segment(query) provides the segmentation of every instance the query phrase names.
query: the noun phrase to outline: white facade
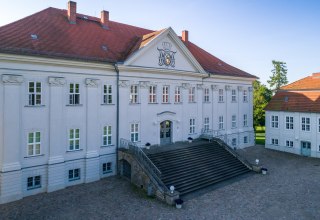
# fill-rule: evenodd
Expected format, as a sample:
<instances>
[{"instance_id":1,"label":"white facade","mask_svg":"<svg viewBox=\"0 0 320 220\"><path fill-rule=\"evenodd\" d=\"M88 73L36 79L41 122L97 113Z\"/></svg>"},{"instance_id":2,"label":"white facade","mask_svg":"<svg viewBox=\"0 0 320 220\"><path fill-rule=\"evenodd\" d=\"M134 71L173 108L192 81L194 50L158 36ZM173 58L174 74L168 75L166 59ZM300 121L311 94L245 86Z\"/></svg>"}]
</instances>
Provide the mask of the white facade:
<instances>
[{"instance_id":1,"label":"white facade","mask_svg":"<svg viewBox=\"0 0 320 220\"><path fill-rule=\"evenodd\" d=\"M0 203L16 200L26 196L42 192L49 192L61 189L71 185L95 181L107 176L116 174L117 129L120 137L137 142L142 148L147 143L154 145L161 145L160 124L165 121L170 122L169 143L184 141L189 137L196 138L200 136L203 128L217 130L228 136L228 144L241 148L254 145L252 102L252 79L248 78L208 75L201 67L180 40L170 28L152 41L142 50L134 54L124 63L116 64L119 74L119 82L117 82L117 72L115 66L108 64L70 61L3 54L0 54L0 166ZM175 54L175 68L159 67L158 62L159 53L157 49L162 47L163 42L170 43ZM119 85L119 109L117 109L117 89ZM119 130L117 127L117 111L119 111ZM180 101L177 93L180 89Z\"/></svg>"},{"instance_id":2,"label":"white facade","mask_svg":"<svg viewBox=\"0 0 320 220\"><path fill-rule=\"evenodd\" d=\"M295 112L273 111L266 111L266 142L265 144L266 148L297 154L307 156L316 157L320 158L320 113L303 113Z\"/></svg>"}]
</instances>

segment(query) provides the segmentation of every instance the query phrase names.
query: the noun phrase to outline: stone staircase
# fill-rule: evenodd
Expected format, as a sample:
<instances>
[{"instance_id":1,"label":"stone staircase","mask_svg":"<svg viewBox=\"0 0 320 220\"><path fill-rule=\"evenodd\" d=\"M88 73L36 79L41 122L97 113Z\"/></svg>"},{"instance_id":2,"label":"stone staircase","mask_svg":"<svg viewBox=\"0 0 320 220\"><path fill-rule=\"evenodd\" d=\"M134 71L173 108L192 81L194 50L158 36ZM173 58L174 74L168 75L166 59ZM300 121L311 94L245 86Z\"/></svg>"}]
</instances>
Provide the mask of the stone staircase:
<instances>
[{"instance_id":1,"label":"stone staircase","mask_svg":"<svg viewBox=\"0 0 320 220\"><path fill-rule=\"evenodd\" d=\"M178 192L182 195L198 190L243 174L250 172L251 170L236 157L227 150L216 141L211 142L200 142L197 144L192 144L191 146L154 153L148 153L148 157L161 172L161 180L168 188L173 185Z\"/></svg>"}]
</instances>

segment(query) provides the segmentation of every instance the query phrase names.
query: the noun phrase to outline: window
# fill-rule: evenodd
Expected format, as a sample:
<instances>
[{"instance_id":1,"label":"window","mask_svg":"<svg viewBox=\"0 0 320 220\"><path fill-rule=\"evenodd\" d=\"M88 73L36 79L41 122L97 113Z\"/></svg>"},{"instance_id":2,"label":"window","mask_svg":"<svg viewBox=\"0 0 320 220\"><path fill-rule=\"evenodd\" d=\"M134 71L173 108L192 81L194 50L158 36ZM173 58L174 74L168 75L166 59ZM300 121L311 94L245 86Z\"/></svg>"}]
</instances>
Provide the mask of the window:
<instances>
[{"instance_id":1,"label":"window","mask_svg":"<svg viewBox=\"0 0 320 220\"><path fill-rule=\"evenodd\" d=\"M302 131L310 131L310 118L306 117L302 117L302 124L301 122L302 127Z\"/></svg>"},{"instance_id":2,"label":"window","mask_svg":"<svg viewBox=\"0 0 320 220\"><path fill-rule=\"evenodd\" d=\"M205 117L204 120L204 130L206 133L209 129L209 117Z\"/></svg>"},{"instance_id":3,"label":"window","mask_svg":"<svg viewBox=\"0 0 320 220\"><path fill-rule=\"evenodd\" d=\"M320 132L320 117L318 120L318 132Z\"/></svg>"},{"instance_id":4,"label":"window","mask_svg":"<svg viewBox=\"0 0 320 220\"><path fill-rule=\"evenodd\" d=\"M79 84L75 83L71 83L69 86L69 104L72 105L79 105L80 103L80 89Z\"/></svg>"},{"instance_id":5,"label":"window","mask_svg":"<svg viewBox=\"0 0 320 220\"><path fill-rule=\"evenodd\" d=\"M28 96L29 98L28 105L33 106L41 105L41 90L42 90L41 86L41 82L29 82L28 85Z\"/></svg>"},{"instance_id":6,"label":"window","mask_svg":"<svg viewBox=\"0 0 320 220\"><path fill-rule=\"evenodd\" d=\"M191 87L190 89L189 87L189 102L195 102L195 87Z\"/></svg>"},{"instance_id":7,"label":"window","mask_svg":"<svg viewBox=\"0 0 320 220\"><path fill-rule=\"evenodd\" d=\"M278 124L278 116L271 116L271 127L274 128L278 128L279 127Z\"/></svg>"},{"instance_id":8,"label":"window","mask_svg":"<svg viewBox=\"0 0 320 220\"><path fill-rule=\"evenodd\" d=\"M176 87L175 90L175 103L180 103L181 101L181 88L180 87Z\"/></svg>"},{"instance_id":9,"label":"window","mask_svg":"<svg viewBox=\"0 0 320 220\"><path fill-rule=\"evenodd\" d=\"M293 141L291 141L287 140L286 142L286 146L290 148L294 147L293 146Z\"/></svg>"},{"instance_id":10,"label":"window","mask_svg":"<svg viewBox=\"0 0 320 220\"><path fill-rule=\"evenodd\" d=\"M68 176L69 181L79 180L80 178L80 169L79 168L70 170L69 169Z\"/></svg>"},{"instance_id":11,"label":"window","mask_svg":"<svg viewBox=\"0 0 320 220\"><path fill-rule=\"evenodd\" d=\"M41 136L40 132L32 132L28 134L28 156L33 156L40 155L41 140Z\"/></svg>"},{"instance_id":12,"label":"window","mask_svg":"<svg viewBox=\"0 0 320 220\"><path fill-rule=\"evenodd\" d=\"M210 92L209 88L205 88L204 91L204 102L209 102L209 90Z\"/></svg>"},{"instance_id":13,"label":"window","mask_svg":"<svg viewBox=\"0 0 320 220\"><path fill-rule=\"evenodd\" d=\"M156 97L156 86L152 85L154 86L150 86L149 89L149 103L155 103L157 102Z\"/></svg>"},{"instance_id":14,"label":"window","mask_svg":"<svg viewBox=\"0 0 320 220\"><path fill-rule=\"evenodd\" d=\"M236 138L232 138L232 146L236 146L237 144L237 139Z\"/></svg>"},{"instance_id":15,"label":"window","mask_svg":"<svg viewBox=\"0 0 320 220\"><path fill-rule=\"evenodd\" d=\"M318 151L320 152L320 144L318 147Z\"/></svg>"},{"instance_id":16,"label":"window","mask_svg":"<svg viewBox=\"0 0 320 220\"><path fill-rule=\"evenodd\" d=\"M134 142L135 142L139 141L139 124L138 124L134 123L136 124L131 124L130 133L131 137L131 141Z\"/></svg>"},{"instance_id":17,"label":"window","mask_svg":"<svg viewBox=\"0 0 320 220\"><path fill-rule=\"evenodd\" d=\"M232 102L236 102L236 90L234 89L232 89Z\"/></svg>"},{"instance_id":18,"label":"window","mask_svg":"<svg viewBox=\"0 0 320 220\"><path fill-rule=\"evenodd\" d=\"M223 130L224 129L224 125L223 116L219 116L219 130Z\"/></svg>"},{"instance_id":19,"label":"window","mask_svg":"<svg viewBox=\"0 0 320 220\"><path fill-rule=\"evenodd\" d=\"M287 116L286 117L286 129L288 129L292 130L293 128L293 117Z\"/></svg>"},{"instance_id":20,"label":"window","mask_svg":"<svg viewBox=\"0 0 320 220\"><path fill-rule=\"evenodd\" d=\"M219 102L223 102L224 100L224 98L223 89L219 89Z\"/></svg>"},{"instance_id":21,"label":"window","mask_svg":"<svg viewBox=\"0 0 320 220\"><path fill-rule=\"evenodd\" d=\"M69 132L69 150L71 151L75 150L79 150L80 148L80 136L79 129L70 129Z\"/></svg>"},{"instance_id":22,"label":"window","mask_svg":"<svg viewBox=\"0 0 320 220\"><path fill-rule=\"evenodd\" d=\"M248 90L243 90L243 102L248 102L247 91Z\"/></svg>"},{"instance_id":23,"label":"window","mask_svg":"<svg viewBox=\"0 0 320 220\"><path fill-rule=\"evenodd\" d=\"M237 124L236 119L236 115L232 115L232 128L236 128Z\"/></svg>"},{"instance_id":24,"label":"window","mask_svg":"<svg viewBox=\"0 0 320 220\"><path fill-rule=\"evenodd\" d=\"M41 186L41 177L39 174L38 176L28 177L27 180L27 188L28 190L38 188L42 187Z\"/></svg>"},{"instance_id":25,"label":"window","mask_svg":"<svg viewBox=\"0 0 320 220\"><path fill-rule=\"evenodd\" d=\"M248 126L248 122L247 118L248 120L247 114L244 114L243 117L243 127L247 127Z\"/></svg>"},{"instance_id":26,"label":"window","mask_svg":"<svg viewBox=\"0 0 320 220\"><path fill-rule=\"evenodd\" d=\"M190 134L194 134L195 132L195 119L190 119L189 123L190 127L189 128L189 132Z\"/></svg>"},{"instance_id":27,"label":"window","mask_svg":"<svg viewBox=\"0 0 320 220\"><path fill-rule=\"evenodd\" d=\"M137 103L138 103L138 86L136 85L131 85L130 90L130 103L134 104Z\"/></svg>"},{"instance_id":28,"label":"window","mask_svg":"<svg viewBox=\"0 0 320 220\"><path fill-rule=\"evenodd\" d=\"M111 104L113 103L112 96L112 85L104 85L103 90L103 103L106 104Z\"/></svg>"},{"instance_id":29,"label":"window","mask_svg":"<svg viewBox=\"0 0 320 220\"><path fill-rule=\"evenodd\" d=\"M246 143L248 143L248 136L244 136L243 142Z\"/></svg>"},{"instance_id":30,"label":"window","mask_svg":"<svg viewBox=\"0 0 320 220\"><path fill-rule=\"evenodd\" d=\"M163 86L162 98L162 102L165 103L169 103L169 86Z\"/></svg>"},{"instance_id":31,"label":"window","mask_svg":"<svg viewBox=\"0 0 320 220\"><path fill-rule=\"evenodd\" d=\"M111 126L104 126L103 131L103 146L106 146L111 145L112 141L111 143L112 137L112 131Z\"/></svg>"},{"instance_id":32,"label":"window","mask_svg":"<svg viewBox=\"0 0 320 220\"><path fill-rule=\"evenodd\" d=\"M103 162L102 167L103 174L112 172L112 163L110 162L106 162L108 163L104 163Z\"/></svg>"},{"instance_id":33,"label":"window","mask_svg":"<svg viewBox=\"0 0 320 220\"><path fill-rule=\"evenodd\" d=\"M274 145L278 146L278 139L276 139L272 138L271 140L271 144Z\"/></svg>"}]
</instances>

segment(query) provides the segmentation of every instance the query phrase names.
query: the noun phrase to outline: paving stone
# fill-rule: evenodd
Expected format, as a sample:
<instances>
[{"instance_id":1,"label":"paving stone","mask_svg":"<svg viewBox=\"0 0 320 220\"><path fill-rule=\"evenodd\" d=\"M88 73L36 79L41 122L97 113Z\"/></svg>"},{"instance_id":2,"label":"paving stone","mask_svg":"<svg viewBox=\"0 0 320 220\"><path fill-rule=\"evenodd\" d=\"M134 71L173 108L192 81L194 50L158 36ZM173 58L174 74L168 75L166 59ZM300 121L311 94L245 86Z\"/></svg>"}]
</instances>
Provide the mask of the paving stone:
<instances>
[{"instance_id":1,"label":"paving stone","mask_svg":"<svg viewBox=\"0 0 320 220\"><path fill-rule=\"evenodd\" d=\"M256 146L237 151L253 163L257 157L261 164L268 169L267 175L256 174L237 179L215 187L209 187L205 190L186 196L182 209L176 209L147 196L124 179L117 177L106 178L93 183L77 185L56 192L39 194L11 203L0 205L0 220L13 219L118 219L141 219L145 220L154 219L184 219L188 220L215 219L288 219L319 219L320 213L320 159L314 158L308 158L267 149L261 146Z\"/></svg>"}]
</instances>

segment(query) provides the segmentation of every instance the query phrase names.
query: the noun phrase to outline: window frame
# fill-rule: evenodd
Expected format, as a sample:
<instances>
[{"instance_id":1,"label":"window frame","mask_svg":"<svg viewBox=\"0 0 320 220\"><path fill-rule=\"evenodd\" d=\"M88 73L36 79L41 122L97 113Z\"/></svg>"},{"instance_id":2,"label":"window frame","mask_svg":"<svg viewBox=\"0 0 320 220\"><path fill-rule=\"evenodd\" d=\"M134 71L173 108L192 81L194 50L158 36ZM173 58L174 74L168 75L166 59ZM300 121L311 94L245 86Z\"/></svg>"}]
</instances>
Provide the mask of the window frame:
<instances>
[{"instance_id":1,"label":"window frame","mask_svg":"<svg viewBox=\"0 0 320 220\"><path fill-rule=\"evenodd\" d=\"M139 134L139 123L131 123L130 126L130 138L131 142L136 143L134 142L139 142L140 135Z\"/></svg>"},{"instance_id":2,"label":"window frame","mask_svg":"<svg viewBox=\"0 0 320 220\"><path fill-rule=\"evenodd\" d=\"M189 121L189 134L195 134L195 125L196 127L195 122L195 118L190 118Z\"/></svg>"},{"instance_id":3,"label":"window frame","mask_svg":"<svg viewBox=\"0 0 320 220\"><path fill-rule=\"evenodd\" d=\"M76 169L72 169L68 170L68 178L69 182L79 180L81 179L81 172L80 168L74 168Z\"/></svg>"},{"instance_id":4,"label":"window frame","mask_svg":"<svg viewBox=\"0 0 320 220\"><path fill-rule=\"evenodd\" d=\"M288 130L293 130L294 128L294 117L292 116L285 116L285 129ZM292 122L291 120L292 118Z\"/></svg>"},{"instance_id":5,"label":"window frame","mask_svg":"<svg viewBox=\"0 0 320 220\"><path fill-rule=\"evenodd\" d=\"M219 97L218 101L219 103L223 103L224 101L224 90L223 89L219 89L218 92L218 97Z\"/></svg>"},{"instance_id":6,"label":"window frame","mask_svg":"<svg viewBox=\"0 0 320 220\"><path fill-rule=\"evenodd\" d=\"M248 127L248 115L247 114L243 114L243 127Z\"/></svg>"},{"instance_id":7,"label":"window frame","mask_svg":"<svg viewBox=\"0 0 320 220\"><path fill-rule=\"evenodd\" d=\"M270 124L271 128L275 128L278 129L279 127L279 116L277 115L271 115L270 118L271 116L270 120Z\"/></svg>"},{"instance_id":8,"label":"window frame","mask_svg":"<svg viewBox=\"0 0 320 220\"><path fill-rule=\"evenodd\" d=\"M80 84L78 83L69 83L69 105L80 105L81 103L81 99L80 101L81 96L80 89Z\"/></svg>"},{"instance_id":9,"label":"window frame","mask_svg":"<svg viewBox=\"0 0 320 220\"><path fill-rule=\"evenodd\" d=\"M27 179L27 190L38 189L36 188L41 188L41 175L36 175L38 176L29 176Z\"/></svg>"},{"instance_id":10,"label":"window frame","mask_svg":"<svg viewBox=\"0 0 320 220\"><path fill-rule=\"evenodd\" d=\"M149 100L149 103L157 103L157 86L153 85L150 85L149 88L149 98L148 96Z\"/></svg>"},{"instance_id":11,"label":"window frame","mask_svg":"<svg viewBox=\"0 0 320 220\"><path fill-rule=\"evenodd\" d=\"M112 145L112 127L111 125L107 125L103 127L102 140L102 146L108 146Z\"/></svg>"},{"instance_id":12,"label":"window frame","mask_svg":"<svg viewBox=\"0 0 320 220\"><path fill-rule=\"evenodd\" d=\"M138 104L139 102L139 86L137 85L131 85L130 88L130 94L129 98L130 100L130 104Z\"/></svg>"},{"instance_id":13,"label":"window frame","mask_svg":"<svg viewBox=\"0 0 320 220\"><path fill-rule=\"evenodd\" d=\"M204 123L203 127L205 132L207 132L210 128L210 121L209 117L205 117L204 119Z\"/></svg>"},{"instance_id":14,"label":"window frame","mask_svg":"<svg viewBox=\"0 0 320 220\"><path fill-rule=\"evenodd\" d=\"M231 91L231 102L236 103L237 102L236 95L236 91L237 90L233 89Z\"/></svg>"},{"instance_id":15,"label":"window frame","mask_svg":"<svg viewBox=\"0 0 320 220\"><path fill-rule=\"evenodd\" d=\"M78 128L70 128L68 134L68 151L75 151L80 150L80 143L81 145L80 138L80 129ZM72 138L71 136L72 133ZM78 138L77 136L78 133ZM72 141L72 146L71 144Z\"/></svg>"},{"instance_id":16,"label":"window frame","mask_svg":"<svg viewBox=\"0 0 320 220\"><path fill-rule=\"evenodd\" d=\"M219 116L218 121L218 126L219 130L224 130L224 117L223 116Z\"/></svg>"},{"instance_id":17,"label":"window frame","mask_svg":"<svg viewBox=\"0 0 320 220\"><path fill-rule=\"evenodd\" d=\"M232 115L231 120L232 118L232 122L231 127L233 129L237 128L237 119L236 115Z\"/></svg>"},{"instance_id":18,"label":"window frame","mask_svg":"<svg viewBox=\"0 0 320 220\"><path fill-rule=\"evenodd\" d=\"M210 89L208 88L204 88L204 103L209 103L210 101Z\"/></svg>"},{"instance_id":19,"label":"window frame","mask_svg":"<svg viewBox=\"0 0 320 220\"><path fill-rule=\"evenodd\" d=\"M169 100L170 96L169 98L170 88L168 85L164 85L162 88L162 103L170 103Z\"/></svg>"},{"instance_id":20,"label":"window frame","mask_svg":"<svg viewBox=\"0 0 320 220\"><path fill-rule=\"evenodd\" d=\"M188 99L189 103L195 103L195 91L196 91L195 87L190 87L188 91L189 91L188 94Z\"/></svg>"},{"instance_id":21,"label":"window frame","mask_svg":"<svg viewBox=\"0 0 320 220\"><path fill-rule=\"evenodd\" d=\"M176 86L175 89L175 103L181 103L182 102L181 97L181 87L180 86Z\"/></svg>"},{"instance_id":22,"label":"window frame","mask_svg":"<svg viewBox=\"0 0 320 220\"><path fill-rule=\"evenodd\" d=\"M248 136L244 136L243 139L243 143L246 144L250 141L248 141Z\"/></svg>"},{"instance_id":23,"label":"window frame","mask_svg":"<svg viewBox=\"0 0 320 220\"><path fill-rule=\"evenodd\" d=\"M42 82L40 81L28 81L28 92L27 90L28 98L28 106L41 106L42 104ZM30 84L33 83L33 91L30 91L31 88ZM40 91L38 91L38 84L40 84Z\"/></svg>"},{"instance_id":24,"label":"window frame","mask_svg":"<svg viewBox=\"0 0 320 220\"><path fill-rule=\"evenodd\" d=\"M104 174L111 173L113 171L112 168L112 162L106 162L102 164L102 173Z\"/></svg>"},{"instance_id":25,"label":"window frame","mask_svg":"<svg viewBox=\"0 0 320 220\"><path fill-rule=\"evenodd\" d=\"M243 90L243 101L244 103L248 102L248 91L247 90Z\"/></svg>"},{"instance_id":26,"label":"window frame","mask_svg":"<svg viewBox=\"0 0 320 220\"><path fill-rule=\"evenodd\" d=\"M286 147L291 148L295 147L294 146L294 145L293 141L289 140L286 140Z\"/></svg>"},{"instance_id":27,"label":"window frame","mask_svg":"<svg viewBox=\"0 0 320 220\"><path fill-rule=\"evenodd\" d=\"M113 104L113 86L109 84L104 84L103 87L103 104Z\"/></svg>"},{"instance_id":28,"label":"window frame","mask_svg":"<svg viewBox=\"0 0 320 220\"><path fill-rule=\"evenodd\" d=\"M31 157L33 156L37 156L41 155L41 132L39 131L36 131L32 132L28 132L27 141L27 156ZM32 138L32 140L30 143L30 138ZM39 139L37 135L37 134L39 134ZM32 153L30 153L30 148L31 150ZM32 137L29 136L32 135ZM38 142L37 140L38 138Z\"/></svg>"},{"instance_id":29,"label":"window frame","mask_svg":"<svg viewBox=\"0 0 320 220\"><path fill-rule=\"evenodd\" d=\"M310 117L306 117L304 116L302 117L301 118L301 130L306 132L310 132L311 130L311 121ZM308 120L308 124L307 122Z\"/></svg>"},{"instance_id":30,"label":"window frame","mask_svg":"<svg viewBox=\"0 0 320 220\"><path fill-rule=\"evenodd\" d=\"M279 146L279 139L275 138L271 138L271 145L278 146Z\"/></svg>"}]
</instances>

